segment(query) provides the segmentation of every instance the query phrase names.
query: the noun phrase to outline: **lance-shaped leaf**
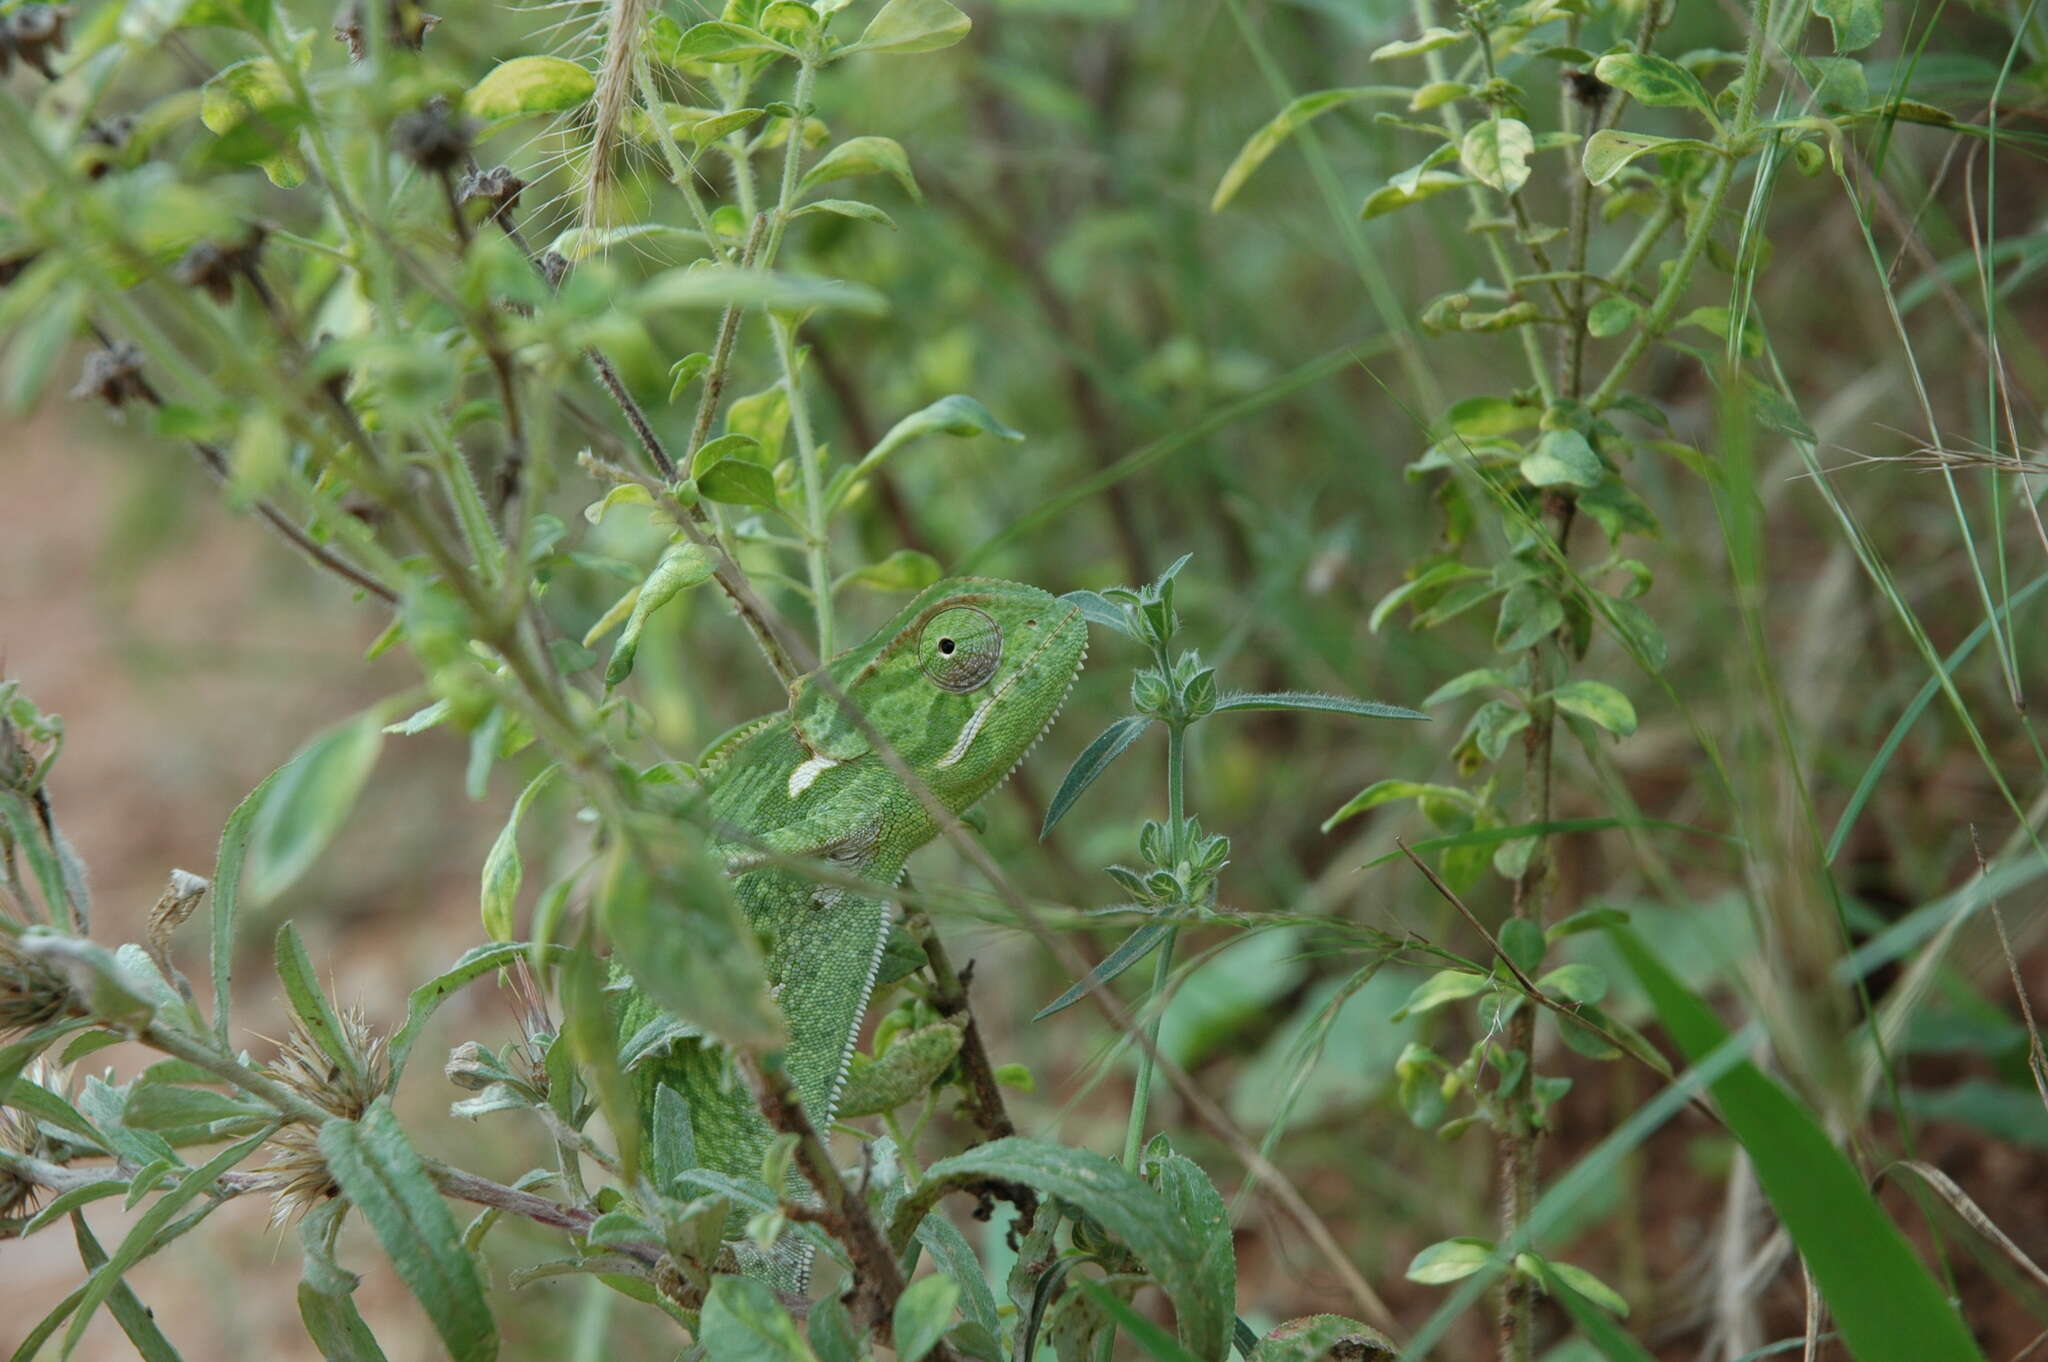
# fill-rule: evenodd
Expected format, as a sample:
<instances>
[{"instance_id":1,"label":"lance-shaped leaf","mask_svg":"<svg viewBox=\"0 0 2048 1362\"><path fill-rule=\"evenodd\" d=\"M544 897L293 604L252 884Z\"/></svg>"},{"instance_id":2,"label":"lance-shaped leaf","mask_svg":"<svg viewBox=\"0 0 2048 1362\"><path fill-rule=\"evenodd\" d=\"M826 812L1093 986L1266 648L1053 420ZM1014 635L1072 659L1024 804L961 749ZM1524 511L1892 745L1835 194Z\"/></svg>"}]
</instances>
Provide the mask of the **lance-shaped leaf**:
<instances>
[{"instance_id":1,"label":"lance-shaped leaf","mask_svg":"<svg viewBox=\"0 0 2048 1362\"><path fill-rule=\"evenodd\" d=\"M1983 1357L1969 1331L1895 1225L1873 1198L1864 1180L1815 1119L1782 1085L1747 1060L1729 1068L1710 1085L1720 1114L1749 1155L1760 1184L1803 1259L1851 1354L1863 1362L1913 1362L1936 1357L1964 1362ZM1721 1045L1727 1034L1711 1009L1685 987L1629 927L1614 927L1609 933L1679 1047L1696 1063Z\"/></svg>"},{"instance_id":2,"label":"lance-shaped leaf","mask_svg":"<svg viewBox=\"0 0 2048 1362\"><path fill-rule=\"evenodd\" d=\"M445 971L415 989L409 997L407 1018L390 1041L389 1053L394 1089L410 1053L425 1026L440 1005L462 987L480 977L510 966L523 957L534 955L536 965L545 957L566 954L568 948L560 945L536 947L523 942L497 942L470 949Z\"/></svg>"},{"instance_id":3,"label":"lance-shaped leaf","mask_svg":"<svg viewBox=\"0 0 2048 1362\"><path fill-rule=\"evenodd\" d=\"M281 925L276 940L276 966L288 1000L304 1031L338 1069L351 1076L357 1087L363 1082L361 1059L349 1043L341 1023L320 983L294 922L288 919Z\"/></svg>"},{"instance_id":4,"label":"lance-shaped leaf","mask_svg":"<svg viewBox=\"0 0 2048 1362\"><path fill-rule=\"evenodd\" d=\"M1075 760L1049 804L1041 828L1041 839L1046 837L1087 788L1099 778L1111 763L1131 747L1153 722L1149 716L1125 716L1115 721L1091 742Z\"/></svg>"},{"instance_id":5,"label":"lance-shaped leaf","mask_svg":"<svg viewBox=\"0 0 2048 1362\"><path fill-rule=\"evenodd\" d=\"M510 941L514 935L514 914L523 878L523 867L517 845L518 827L528 806L559 768L550 762L522 790L488 853L481 872L480 896L481 916L486 933L496 941Z\"/></svg>"},{"instance_id":6,"label":"lance-shaped leaf","mask_svg":"<svg viewBox=\"0 0 2048 1362\"><path fill-rule=\"evenodd\" d=\"M458 1228L419 1158L390 1110L388 1098L379 1098L358 1121L331 1119L321 1127L317 1143L342 1194L359 1208L400 1275L427 1312L441 1340L455 1362L489 1362L497 1356L498 1337L474 1260L461 1244Z\"/></svg>"},{"instance_id":7,"label":"lance-shaped leaf","mask_svg":"<svg viewBox=\"0 0 2048 1362\"><path fill-rule=\"evenodd\" d=\"M921 1362L944 1334L960 1296L959 1286L944 1274L935 1274L915 1280L899 1297L893 1311L892 1331L899 1362Z\"/></svg>"},{"instance_id":8,"label":"lance-shaped leaf","mask_svg":"<svg viewBox=\"0 0 2048 1362\"><path fill-rule=\"evenodd\" d=\"M608 689L618 686L630 675L644 627L653 614L683 592L708 581L714 573L710 558L695 544L686 540L670 545L642 585L607 666L605 680ZM772 478L756 464L726 460L710 472L730 466L749 469L767 483L771 500L773 495ZM510 937L509 925L501 937ZM707 487L705 495L714 495ZM703 483L712 481L708 474Z\"/></svg>"},{"instance_id":9,"label":"lance-shaped leaf","mask_svg":"<svg viewBox=\"0 0 2048 1362\"><path fill-rule=\"evenodd\" d=\"M1067 1008L1087 994L1094 986L1114 979L1146 957L1176 924L1173 920L1157 920L1143 924L1091 970L1084 980L1076 983L1031 1018L1036 1022Z\"/></svg>"},{"instance_id":10,"label":"lance-shaped leaf","mask_svg":"<svg viewBox=\"0 0 2048 1362\"><path fill-rule=\"evenodd\" d=\"M1308 93L1294 99L1246 141L1219 182L1211 203L1211 212L1220 211L1230 202L1253 173L1295 132L1328 111L1362 99L1406 101L1412 92L1403 86L1363 86L1330 89Z\"/></svg>"},{"instance_id":11,"label":"lance-shaped leaf","mask_svg":"<svg viewBox=\"0 0 2048 1362\"><path fill-rule=\"evenodd\" d=\"M1285 710L1331 713L1354 716L1428 721L1430 716L1405 707L1313 692L1277 692L1261 693L1237 692L1224 694L1219 698L1214 712L1257 710Z\"/></svg>"},{"instance_id":12,"label":"lance-shaped leaf","mask_svg":"<svg viewBox=\"0 0 2048 1362\"><path fill-rule=\"evenodd\" d=\"M274 898L308 869L350 814L382 749L382 712L373 708L329 729L312 739L258 791L264 794L250 829L249 891L260 903Z\"/></svg>"},{"instance_id":13,"label":"lance-shaped leaf","mask_svg":"<svg viewBox=\"0 0 2048 1362\"><path fill-rule=\"evenodd\" d=\"M714 1281L702 1309L698 1340L707 1356L721 1362L818 1362L788 1311L778 1302L770 1285L756 1278L722 1275Z\"/></svg>"},{"instance_id":14,"label":"lance-shaped leaf","mask_svg":"<svg viewBox=\"0 0 2048 1362\"><path fill-rule=\"evenodd\" d=\"M963 394L951 394L903 418L887 431L848 474L835 481L837 493L830 501L835 506L858 480L903 445L927 434L943 434L964 438L987 434L1011 442L1023 441L1026 437L997 418L978 400Z\"/></svg>"},{"instance_id":15,"label":"lance-shaped leaf","mask_svg":"<svg viewBox=\"0 0 2048 1362\"><path fill-rule=\"evenodd\" d=\"M731 266L703 266L670 270L655 276L634 290L630 300L633 306L649 312L668 308L721 309L731 306L786 312L841 310L863 315L878 315L887 310L886 299L870 287L845 281L802 277Z\"/></svg>"}]
</instances>

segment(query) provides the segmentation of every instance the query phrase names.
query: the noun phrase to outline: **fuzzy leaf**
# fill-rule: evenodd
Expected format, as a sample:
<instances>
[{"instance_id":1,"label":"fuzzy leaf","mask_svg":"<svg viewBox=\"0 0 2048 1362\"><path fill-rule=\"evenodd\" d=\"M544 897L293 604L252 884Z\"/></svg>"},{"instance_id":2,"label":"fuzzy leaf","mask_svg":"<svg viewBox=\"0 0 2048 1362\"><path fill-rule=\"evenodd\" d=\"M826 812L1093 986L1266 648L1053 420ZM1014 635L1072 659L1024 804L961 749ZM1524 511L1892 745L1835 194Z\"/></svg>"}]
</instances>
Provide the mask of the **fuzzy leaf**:
<instances>
[{"instance_id":1,"label":"fuzzy leaf","mask_svg":"<svg viewBox=\"0 0 2048 1362\"><path fill-rule=\"evenodd\" d=\"M267 902L295 882L321 853L353 808L382 749L382 716L373 709L351 718L310 740L266 785L262 802L254 813L250 836L249 889L258 902Z\"/></svg>"},{"instance_id":2,"label":"fuzzy leaf","mask_svg":"<svg viewBox=\"0 0 2048 1362\"><path fill-rule=\"evenodd\" d=\"M815 1355L769 1285L757 1278L721 1275L713 1283L703 1307L698 1338L707 1356L721 1362L818 1362Z\"/></svg>"},{"instance_id":3,"label":"fuzzy leaf","mask_svg":"<svg viewBox=\"0 0 2048 1362\"><path fill-rule=\"evenodd\" d=\"M551 763L532 779L517 798L487 856L481 874L480 898L481 914L486 934L498 941L510 941L514 934L513 918L523 877L523 868L517 845L518 825L532 800L559 769Z\"/></svg>"},{"instance_id":4,"label":"fuzzy leaf","mask_svg":"<svg viewBox=\"0 0 2048 1362\"><path fill-rule=\"evenodd\" d=\"M1429 721L1428 715L1404 707L1340 696L1308 692L1275 692L1259 693L1239 692L1225 694L1218 698L1214 712L1257 710L1285 710L1334 713L1358 717L1388 718Z\"/></svg>"},{"instance_id":5,"label":"fuzzy leaf","mask_svg":"<svg viewBox=\"0 0 2048 1362\"><path fill-rule=\"evenodd\" d=\"M1545 487L1563 485L1584 488L1594 487L1606 474L1606 469L1599 456L1582 434L1569 428L1545 431L1533 450L1521 460L1520 467L1523 476L1534 486Z\"/></svg>"},{"instance_id":6,"label":"fuzzy leaf","mask_svg":"<svg viewBox=\"0 0 2048 1362\"><path fill-rule=\"evenodd\" d=\"M960 1288L947 1276L936 1274L917 1279L900 1296L894 1308L892 1324L897 1356L901 1362L920 1362L939 1341L951 1319L960 1295Z\"/></svg>"},{"instance_id":7,"label":"fuzzy leaf","mask_svg":"<svg viewBox=\"0 0 2048 1362\"><path fill-rule=\"evenodd\" d=\"M1869 46L1881 35L1883 26L1883 0L1812 0L1812 12L1828 22L1833 34L1835 49L1838 53L1854 52Z\"/></svg>"},{"instance_id":8,"label":"fuzzy leaf","mask_svg":"<svg viewBox=\"0 0 2048 1362\"><path fill-rule=\"evenodd\" d=\"M1047 807L1040 834L1042 841L1089 786L1121 755L1131 747L1153 722L1149 716L1125 716L1115 721L1089 744L1075 760Z\"/></svg>"},{"instance_id":9,"label":"fuzzy leaf","mask_svg":"<svg viewBox=\"0 0 2048 1362\"><path fill-rule=\"evenodd\" d=\"M498 1352L498 1336L473 1259L461 1244L458 1228L384 1097L373 1103L360 1120L331 1119L321 1127L317 1143L341 1192L360 1209L402 1278L426 1310L442 1342L455 1362L491 1362Z\"/></svg>"},{"instance_id":10,"label":"fuzzy leaf","mask_svg":"<svg viewBox=\"0 0 2048 1362\"><path fill-rule=\"evenodd\" d=\"M1105 983L1115 978L1146 957L1158 943L1175 925L1173 921L1159 920L1141 925L1090 971L1086 979L1072 986L1031 1018L1035 1022L1061 1011L1086 995L1096 983Z\"/></svg>"},{"instance_id":11,"label":"fuzzy leaf","mask_svg":"<svg viewBox=\"0 0 2048 1362\"><path fill-rule=\"evenodd\" d=\"M695 25L683 33L672 50L675 61L693 61L717 63L733 63L764 55L797 56L795 50L758 31L737 23L712 21Z\"/></svg>"}]
</instances>

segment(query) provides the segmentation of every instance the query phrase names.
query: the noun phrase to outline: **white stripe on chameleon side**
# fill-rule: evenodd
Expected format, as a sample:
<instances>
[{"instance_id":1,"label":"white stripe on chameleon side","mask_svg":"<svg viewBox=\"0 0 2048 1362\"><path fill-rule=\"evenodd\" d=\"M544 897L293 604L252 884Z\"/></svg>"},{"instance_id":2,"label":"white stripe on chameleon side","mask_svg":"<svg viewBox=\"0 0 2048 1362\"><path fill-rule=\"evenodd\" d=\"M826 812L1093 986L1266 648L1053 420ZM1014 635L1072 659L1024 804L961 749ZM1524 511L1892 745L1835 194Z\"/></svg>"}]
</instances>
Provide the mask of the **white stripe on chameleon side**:
<instances>
[{"instance_id":1,"label":"white stripe on chameleon side","mask_svg":"<svg viewBox=\"0 0 2048 1362\"><path fill-rule=\"evenodd\" d=\"M796 766L789 775L787 789L788 797L793 800L809 787L823 771L839 764L836 759L824 756L814 756Z\"/></svg>"}]
</instances>

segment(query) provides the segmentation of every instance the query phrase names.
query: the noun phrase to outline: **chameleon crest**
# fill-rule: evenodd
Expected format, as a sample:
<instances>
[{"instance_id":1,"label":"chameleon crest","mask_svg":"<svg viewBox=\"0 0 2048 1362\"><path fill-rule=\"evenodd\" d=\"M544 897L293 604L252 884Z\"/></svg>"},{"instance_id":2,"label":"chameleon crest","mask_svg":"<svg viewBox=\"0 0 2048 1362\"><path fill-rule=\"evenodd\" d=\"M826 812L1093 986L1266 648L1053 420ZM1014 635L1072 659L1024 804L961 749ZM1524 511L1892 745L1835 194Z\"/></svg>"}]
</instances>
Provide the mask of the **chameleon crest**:
<instances>
[{"instance_id":1,"label":"chameleon crest","mask_svg":"<svg viewBox=\"0 0 2048 1362\"><path fill-rule=\"evenodd\" d=\"M944 809L956 814L966 811L1012 772L1055 717L1085 655L1086 626L1078 610L1036 587L985 579L951 579L928 588L865 642L831 660L823 671L864 724L813 674L797 683L788 712L748 724L704 766L715 855L723 860L742 908L768 944L768 975L790 1036L785 1062L812 1122L822 1130L833 1120L889 932L883 893L901 877L908 856L935 836L938 827L923 799L897 776L875 742L884 741ZM758 1177L771 1134L722 1054L703 1042L689 1041L642 1067L644 1092L666 1085L688 1104L698 1164L732 1176ZM820 862L875 886L874 894L828 884L785 863L791 858ZM656 1016L651 1003L632 995L620 1019L627 1032ZM793 1248L777 1255L775 1275L801 1278L804 1259Z\"/></svg>"}]
</instances>

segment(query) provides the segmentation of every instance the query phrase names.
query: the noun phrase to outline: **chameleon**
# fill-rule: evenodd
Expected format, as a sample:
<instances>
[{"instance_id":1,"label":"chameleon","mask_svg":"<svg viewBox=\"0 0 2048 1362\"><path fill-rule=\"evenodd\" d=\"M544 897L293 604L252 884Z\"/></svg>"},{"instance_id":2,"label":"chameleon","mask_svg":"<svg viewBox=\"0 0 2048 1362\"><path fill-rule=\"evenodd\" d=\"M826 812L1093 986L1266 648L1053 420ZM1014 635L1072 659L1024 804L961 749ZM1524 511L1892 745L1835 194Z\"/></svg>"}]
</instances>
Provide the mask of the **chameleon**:
<instances>
[{"instance_id":1,"label":"chameleon","mask_svg":"<svg viewBox=\"0 0 2048 1362\"><path fill-rule=\"evenodd\" d=\"M698 765L712 832L710 851L731 879L736 900L766 947L768 981L788 1030L784 1062L811 1123L824 1131L836 1114L891 929L885 893L902 878L907 859L939 831L925 803L908 788L813 672L792 685L788 709L743 724L713 745ZM928 587L871 637L827 662L823 670L948 812L961 815L1010 775L1053 722L1086 656L1086 625L1079 609L1034 586L989 579L955 578ZM729 1055L705 1039L689 1037L635 1067L644 1098L665 1084L686 1100L698 1166L736 1177L758 1178L773 1134L734 1073ZM785 1240L768 1262L741 1260L750 1270L800 1288L809 1273L805 1247ZM872 894L819 881L768 857L819 860L876 887ZM621 1037L661 1015L651 1001L630 988L620 1014Z\"/></svg>"}]
</instances>

